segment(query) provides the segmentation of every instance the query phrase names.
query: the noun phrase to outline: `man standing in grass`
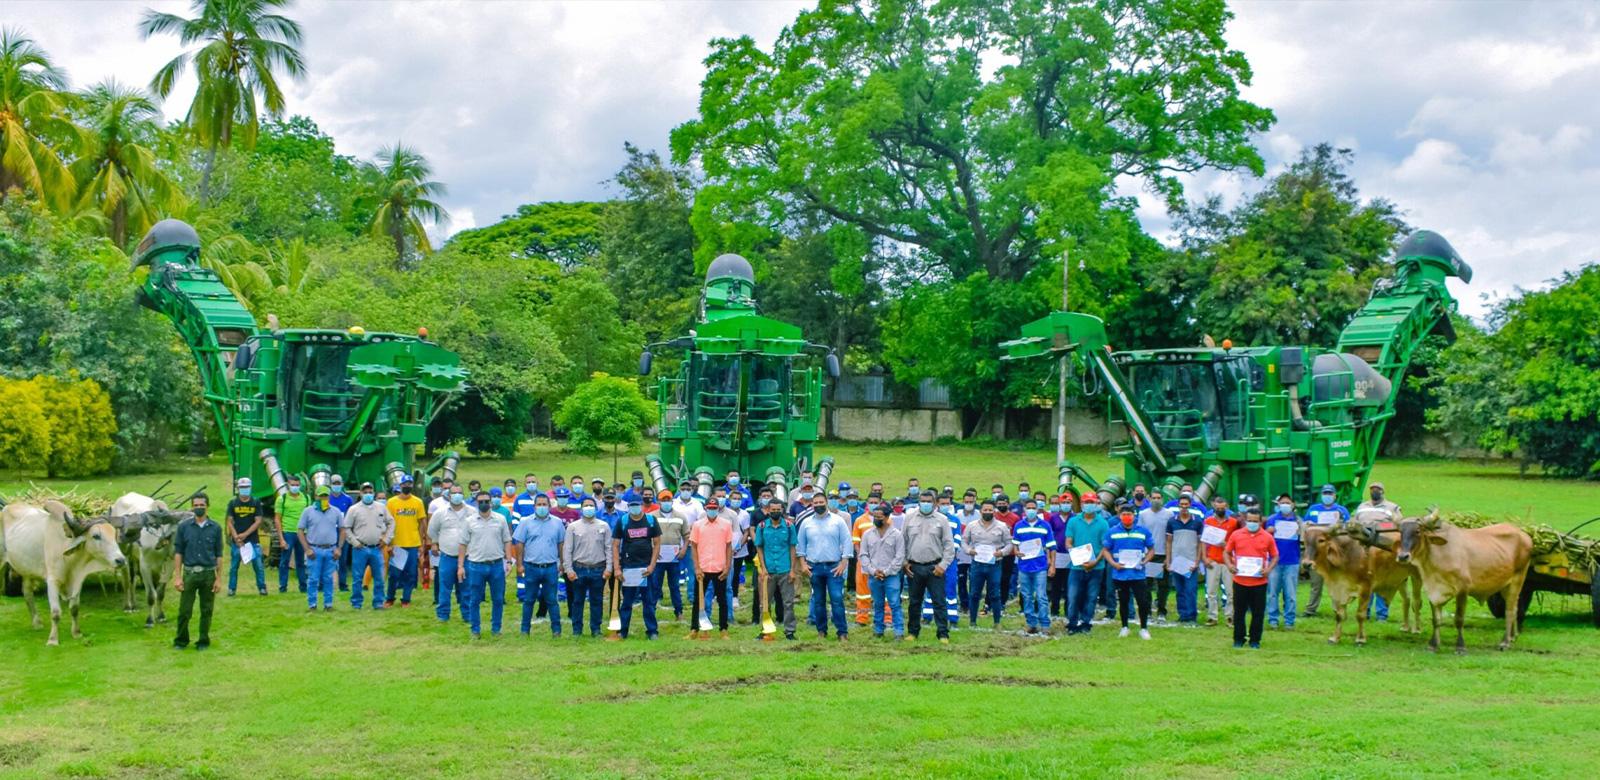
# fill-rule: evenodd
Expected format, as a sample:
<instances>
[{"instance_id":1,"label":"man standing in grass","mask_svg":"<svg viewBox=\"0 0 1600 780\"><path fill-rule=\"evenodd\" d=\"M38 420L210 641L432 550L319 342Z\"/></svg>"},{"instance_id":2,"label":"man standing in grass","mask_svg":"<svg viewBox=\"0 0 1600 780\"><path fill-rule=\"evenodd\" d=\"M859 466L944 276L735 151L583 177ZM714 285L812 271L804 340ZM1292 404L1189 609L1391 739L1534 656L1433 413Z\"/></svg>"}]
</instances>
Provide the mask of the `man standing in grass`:
<instances>
[{"instance_id":1,"label":"man standing in grass","mask_svg":"<svg viewBox=\"0 0 1600 780\"><path fill-rule=\"evenodd\" d=\"M874 637L883 638L885 631L884 611L891 610L893 635L896 640L905 639L905 622L900 598L902 575L906 562L905 544L902 532L888 523L888 510L879 503L871 513L871 526L862 534L858 562L860 571L868 580L871 593L870 610Z\"/></svg>"},{"instance_id":2,"label":"man standing in grass","mask_svg":"<svg viewBox=\"0 0 1600 780\"><path fill-rule=\"evenodd\" d=\"M1291 631L1295 626L1297 587L1301 555L1300 519L1296 514L1292 497L1288 494L1282 494L1276 498L1276 512L1265 521L1264 529L1274 537L1279 559L1268 575L1267 606L1268 625L1273 628L1280 627L1280 603L1281 607L1281 627Z\"/></svg>"},{"instance_id":3,"label":"man standing in grass","mask_svg":"<svg viewBox=\"0 0 1600 780\"><path fill-rule=\"evenodd\" d=\"M1127 505L1119 514L1119 524L1109 529L1103 542L1102 556L1109 567L1117 596L1121 623L1120 637L1128 637L1130 613L1136 603L1139 622L1139 637L1144 640L1149 640L1148 623L1150 608L1150 596L1145 569L1154 553L1154 545L1151 533L1147 528L1137 524L1132 505Z\"/></svg>"},{"instance_id":4,"label":"man standing in grass","mask_svg":"<svg viewBox=\"0 0 1600 780\"><path fill-rule=\"evenodd\" d=\"M569 615L572 621L574 637L583 637L583 611L586 601L589 606L589 635L598 638L601 634L601 621L606 580L612 576L610 548L611 528L599 518L593 497L586 496L580 502L580 519L567 527L563 543L562 562L569 584ZM581 485L581 481L575 475L573 484Z\"/></svg>"},{"instance_id":5,"label":"man standing in grass","mask_svg":"<svg viewBox=\"0 0 1600 780\"><path fill-rule=\"evenodd\" d=\"M1068 585L1068 635L1088 634L1092 627L1095 605L1101 592L1105 572L1101 560L1101 550L1108 526L1104 518L1100 516L1099 497L1094 491L1086 491L1081 498L1082 512L1070 519L1066 533L1069 560L1072 564Z\"/></svg>"},{"instance_id":6,"label":"man standing in grass","mask_svg":"<svg viewBox=\"0 0 1600 780\"><path fill-rule=\"evenodd\" d=\"M303 491L299 477L290 475L287 480L287 491L276 498L274 526L279 546L279 593L287 592L289 571L291 567L295 570L299 592L305 593L307 584L304 548L299 539L299 520L305 509L311 505L311 501Z\"/></svg>"},{"instance_id":7,"label":"man standing in grass","mask_svg":"<svg viewBox=\"0 0 1600 780\"><path fill-rule=\"evenodd\" d=\"M1337 502L1337 495L1335 485L1326 484L1321 487L1320 502L1308 508L1306 519L1308 523L1328 528L1348 522L1350 518L1350 512ZM1312 617L1316 615L1321 601L1324 584L1322 576L1312 566L1309 577L1309 589L1307 606L1303 616Z\"/></svg>"},{"instance_id":8,"label":"man standing in grass","mask_svg":"<svg viewBox=\"0 0 1600 780\"><path fill-rule=\"evenodd\" d=\"M1142 495L1142 490L1136 494L1132 503L1135 508L1137 521L1140 526L1148 531L1154 542L1154 551L1150 560L1158 574L1154 576L1147 575L1147 589L1153 589L1156 623L1164 625L1168 618L1167 606L1169 594L1169 582L1165 574L1165 565L1168 555L1166 545L1169 525L1177 513L1159 503L1152 503Z\"/></svg>"},{"instance_id":9,"label":"man standing in grass","mask_svg":"<svg viewBox=\"0 0 1600 780\"><path fill-rule=\"evenodd\" d=\"M1245 521L1243 527L1230 534L1224 546L1226 564L1232 575L1234 648L1244 647L1246 637L1245 619L1249 619L1248 641L1251 648L1259 649L1262 632L1262 621L1266 599L1266 587L1270 573L1277 562L1277 547L1271 533L1264 530L1260 509L1252 506L1245 510Z\"/></svg>"},{"instance_id":10,"label":"man standing in grass","mask_svg":"<svg viewBox=\"0 0 1600 780\"><path fill-rule=\"evenodd\" d=\"M474 510L465 505L465 496L460 488L453 486L447 497L447 505L433 513L428 524L427 536L433 541L433 551L440 556L435 589L436 616L442 623L449 620L452 591L464 622L470 620L467 612L468 602L465 592L458 586L465 578L459 567L460 554L465 541L467 525Z\"/></svg>"},{"instance_id":11,"label":"man standing in grass","mask_svg":"<svg viewBox=\"0 0 1600 780\"><path fill-rule=\"evenodd\" d=\"M250 565L254 573L259 595L267 596L263 559L259 546L259 530L262 520L260 503L251 497L251 479L241 477L236 484L237 495L226 507L227 520L231 527L227 529L230 536L231 556L227 596L234 596L237 584L237 577L244 553L242 548L250 544Z\"/></svg>"},{"instance_id":12,"label":"man standing in grass","mask_svg":"<svg viewBox=\"0 0 1600 780\"><path fill-rule=\"evenodd\" d=\"M508 524L498 511L499 503L487 492L480 489L475 495L476 512L469 517L463 541L458 553L456 570L458 583L464 578L467 587L471 634L474 639L480 638L481 610L487 588L491 602L491 633L496 636L500 635L505 601L506 559L512 552L512 535Z\"/></svg>"},{"instance_id":13,"label":"man standing in grass","mask_svg":"<svg viewBox=\"0 0 1600 780\"><path fill-rule=\"evenodd\" d=\"M655 613L656 605L649 583L658 559L662 533L653 516L645 514L643 510L643 495L627 500L627 518L614 530L612 570L617 573L622 590L619 640L628 638L634 604L642 602L647 639L653 640L659 635Z\"/></svg>"},{"instance_id":14,"label":"man standing in grass","mask_svg":"<svg viewBox=\"0 0 1600 780\"><path fill-rule=\"evenodd\" d=\"M337 545L343 513L331 505L329 487L323 486L316 489L316 503L302 511L299 521L300 535L307 563L307 579L308 611L315 611L319 591L323 598L323 611L330 613L333 609L334 572L337 565Z\"/></svg>"},{"instance_id":15,"label":"man standing in grass","mask_svg":"<svg viewBox=\"0 0 1600 780\"><path fill-rule=\"evenodd\" d=\"M1192 511L1190 498L1186 493L1178 499L1174 517L1167 525L1167 547L1168 555L1165 568L1172 581L1180 625L1191 627L1197 625L1198 613L1197 606L1198 574L1201 557L1199 537L1204 527L1203 519Z\"/></svg>"},{"instance_id":16,"label":"man standing in grass","mask_svg":"<svg viewBox=\"0 0 1600 780\"><path fill-rule=\"evenodd\" d=\"M208 517L209 498L197 493L191 500L192 520L184 520L175 532L173 586L181 595L173 647L180 650L188 648L190 640L189 623L198 597L200 612L196 650L206 650L210 644L209 634L215 597L222 589L221 573L218 564L222 551L222 530L219 524L211 522Z\"/></svg>"},{"instance_id":17,"label":"man standing in grass","mask_svg":"<svg viewBox=\"0 0 1600 780\"><path fill-rule=\"evenodd\" d=\"M383 609L381 594L384 588L384 569L381 549L392 542L394 526L386 506L376 501L372 483L362 483L360 491L360 499L345 513L342 523L341 546L349 548L351 556L351 607L359 611L364 602L364 575L370 570L373 580L373 610Z\"/></svg>"},{"instance_id":18,"label":"man standing in grass","mask_svg":"<svg viewBox=\"0 0 1600 780\"><path fill-rule=\"evenodd\" d=\"M907 567L909 574L909 601L912 611L910 618L909 637L913 640L920 637L922 613L920 609L925 595L945 591L945 575L955 558L954 537L951 528L952 519L936 510L933 496L918 493L916 510L907 512L904 527ZM936 603L932 611L938 638L942 643L948 643L949 631L949 613Z\"/></svg>"},{"instance_id":19,"label":"man standing in grass","mask_svg":"<svg viewBox=\"0 0 1600 780\"><path fill-rule=\"evenodd\" d=\"M1227 499L1220 495L1213 498L1213 513L1205 519L1201 537L1206 557L1206 568L1205 583L1208 615L1207 626L1217 625L1223 592L1230 588L1232 573L1224 558L1224 548L1227 538L1239 528L1238 521L1227 508Z\"/></svg>"},{"instance_id":20,"label":"man standing in grass","mask_svg":"<svg viewBox=\"0 0 1600 780\"><path fill-rule=\"evenodd\" d=\"M398 589L402 605L409 605L413 590L417 583L418 559L424 546L422 531L426 510L422 501L414 495L411 477L405 476L395 488L399 492L387 500L388 512L394 523L388 587L384 599L384 606L392 606ZM375 586L374 601L379 600L378 591ZM396 561L398 556L403 556L405 561ZM374 577L375 583L382 579Z\"/></svg>"},{"instance_id":21,"label":"man standing in grass","mask_svg":"<svg viewBox=\"0 0 1600 780\"><path fill-rule=\"evenodd\" d=\"M1049 624L1047 582L1054 573L1053 553L1056 547L1052 529L1039 515L1037 502L1031 498L1023 502L1024 516L1012 530L1012 542L1017 551L1017 568L1027 634L1034 635L1048 632Z\"/></svg>"},{"instance_id":22,"label":"man standing in grass","mask_svg":"<svg viewBox=\"0 0 1600 780\"><path fill-rule=\"evenodd\" d=\"M720 636L726 640L730 620L729 585L733 555L733 537L736 532L728 515L721 513L721 501L714 496L706 501L706 519L692 527L689 539L693 556L703 584L708 587L716 601ZM696 638L709 638L709 627L701 623ZM704 592L696 592L696 598L704 597ZM700 617L696 614L695 620L700 623Z\"/></svg>"},{"instance_id":23,"label":"man standing in grass","mask_svg":"<svg viewBox=\"0 0 1600 780\"><path fill-rule=\"evenodd\" d=\"M559 638L561 634L561 619L557 585L560 579L560 550L565 537L566 527L563 521L552 514L549 496L541 493L534 496L530 513L518 526L513 536L515 558L518 562L519 594L522 605L520 630L524 636L530 634L535 605L542 605L549 618L553 638Z\"/></svg>"},{"instance_id":24,"label":"man standing in grass","mask_svg":"<svg viewBox=\"0 0 1600 780\"><path fill-rule=\"evenodd\" d=\"M1398 523L1402 518L1400 506L1386 498L1384 483L1374 482L1369 485L1369 500L1361 502L1353 514L1353 519L1357 522L1371 525L1387 523ZM1382 623L1388 620L1388 604L1382 597L1374 594L1368 608L1369 618L1375 610L1377 620Z\"/></svg>"},{"instance_id":25,"label":"man standing in grass","mask_svg":"<svg viewBox=\"0 0 1600 780\"><path fill-rule=\"evenodd\" d=\"M814 492L811 497L811 513L800 523L797 546L800 557L800 570L803 575L809 577L812 590L810 605L810 619L820 638L826 639L830 602L833 626L841 642L848 641L848 629L843 602L843 580L848 568L847 561L853 555L848 522L843 516L828 509L825 496ZM936 517L941 526L948 530L942 518Z\"/></svg>"},{"instance_id":26,"label":"man standing in grass","mask_svg":"<svg viewBox=\"0 0 1600 780\"><path fill-rule=\"evenodd\" d=\"M975 627L981 598L986 603L995 629L1000 625L1003 609L1001 587L1002 560L1011 553L1010 532L1004 524L995 519L995 504L992 499L981 502L978 520L964 526L963 547L973 560L969 574L970 588L968 608L969 626Z\"/></svg>"},{"instance_id":27,"label":"man standing in grass","mask_svg":"<svg viewBox=\"0 0 1600 780\"><path fill-rule=\"evenodd\" d=\"M766 575L766 589L762 595L768 602L776 620L782 623L786 640L794 641L797 622L794 606L796 598L795 551L797 540L796 529L787 519L783 501L770 497L765 503L763 520L755 527L753 541L758 572Z\"/></svg>"}]
</instances>

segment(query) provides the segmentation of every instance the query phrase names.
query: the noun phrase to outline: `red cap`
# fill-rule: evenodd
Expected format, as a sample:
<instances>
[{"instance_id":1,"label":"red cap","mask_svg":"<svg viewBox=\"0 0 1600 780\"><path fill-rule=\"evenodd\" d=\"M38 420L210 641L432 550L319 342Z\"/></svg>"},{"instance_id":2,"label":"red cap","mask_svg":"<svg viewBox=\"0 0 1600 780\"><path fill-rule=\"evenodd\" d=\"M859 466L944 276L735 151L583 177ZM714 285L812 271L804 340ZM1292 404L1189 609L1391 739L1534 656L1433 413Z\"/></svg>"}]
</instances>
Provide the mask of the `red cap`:
<instances>
[{"instance_id":1,"label":"red cap","mask_svg":"<svg viewBox=\"0 0 1600 780\"><path fill-rule=\"evenodd\" d=\"M1081 501L1084 503L1100 503L1099 495L1093 491L1086 491L1083 495Z\"/></svg>"},{"instance_id":2,"label":"red cap","mask_svg":"<svg viewBox=\"0 0 1600 780\"><path fill-rule=\"evenodd\" d=\"M1057 496L1057 503L1066 503L1071 501L1074 497L1072 493L1068 492L1061 494Z\"/></svg>"}]
</instances>

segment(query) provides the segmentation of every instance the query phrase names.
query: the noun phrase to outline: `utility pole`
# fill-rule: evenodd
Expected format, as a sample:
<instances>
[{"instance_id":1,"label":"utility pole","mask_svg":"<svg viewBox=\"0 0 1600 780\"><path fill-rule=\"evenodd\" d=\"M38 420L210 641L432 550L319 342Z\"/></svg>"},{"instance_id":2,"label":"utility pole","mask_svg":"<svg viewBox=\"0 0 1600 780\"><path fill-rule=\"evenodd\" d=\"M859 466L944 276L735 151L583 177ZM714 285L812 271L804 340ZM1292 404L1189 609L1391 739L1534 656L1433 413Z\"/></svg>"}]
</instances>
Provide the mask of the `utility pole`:
<instances>
[{"instance_id":1,"label":"utility pole","mask_svg":"<svg viewBox=\"0 0 1600 780\"><path fill-rule=\"evenodd\" d=\"M1056 406L1057 424L1057 446L1056 451L1058 464L1065 459L1066 433L1067 424L1065 419L1067 392L1067 382L1069 363L1069 355L1064 351L1059 360L1059 379L1058 398ZM1068 303L1068 277L1070 265L1070 250L1063 249L1062 312L1070 311Z\"/></svg>"}]
</instances>

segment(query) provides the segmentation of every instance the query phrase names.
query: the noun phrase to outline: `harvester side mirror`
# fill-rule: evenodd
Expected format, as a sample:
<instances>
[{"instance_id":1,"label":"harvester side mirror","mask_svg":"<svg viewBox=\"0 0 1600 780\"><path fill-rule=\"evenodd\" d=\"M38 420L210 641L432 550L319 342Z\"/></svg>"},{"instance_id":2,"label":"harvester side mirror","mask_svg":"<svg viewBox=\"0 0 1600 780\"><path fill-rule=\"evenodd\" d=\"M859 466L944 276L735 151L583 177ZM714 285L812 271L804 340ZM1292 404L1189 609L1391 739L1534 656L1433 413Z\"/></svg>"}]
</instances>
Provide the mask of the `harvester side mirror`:
<instances>
[{"instance_id":1,"label":"harvester side mirror","mask_svg":"<svg viewBox=\"0 0 1600 780\"><path fill-rule=\"evenodd\" d=\"M653 356L651 352L647 350L641 354L639 364L639 375L646 376L650 374L651 370Z\"/></svg>"},{"instance_id":2,"label":"harvester side mirror","mask_svg":"<svg viewBox=\"0 0 1600 780\"><path fill-rule=\"evenodd\" d=\"M841 374L840 364L836 353L830 352L825 356L825 368L830 378L834 379L838 379Z\"/></svg>"}]
</instances>

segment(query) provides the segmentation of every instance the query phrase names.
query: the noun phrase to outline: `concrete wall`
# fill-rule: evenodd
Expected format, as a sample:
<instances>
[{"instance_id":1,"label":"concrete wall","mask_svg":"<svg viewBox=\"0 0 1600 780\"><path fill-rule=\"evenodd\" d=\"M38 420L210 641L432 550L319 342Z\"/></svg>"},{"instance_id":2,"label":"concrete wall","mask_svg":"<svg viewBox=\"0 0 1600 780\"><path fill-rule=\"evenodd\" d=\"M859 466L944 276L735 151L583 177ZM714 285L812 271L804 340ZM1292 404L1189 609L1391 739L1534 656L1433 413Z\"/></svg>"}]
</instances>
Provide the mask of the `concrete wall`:
<instances>
[{"instance_id":1,"label":"concrete wall","mask_svg":"<svg viewBox=\"0 0 1600 780\"><path fill-rule=\"evenodd\" d=\"M906 409L851 407L827 407L825 412L829 437L847 441L897 441L930 442L942 437L960 437L962 433L960 412L956 410L938 409Z\"/></svg>"}]
</instances>

